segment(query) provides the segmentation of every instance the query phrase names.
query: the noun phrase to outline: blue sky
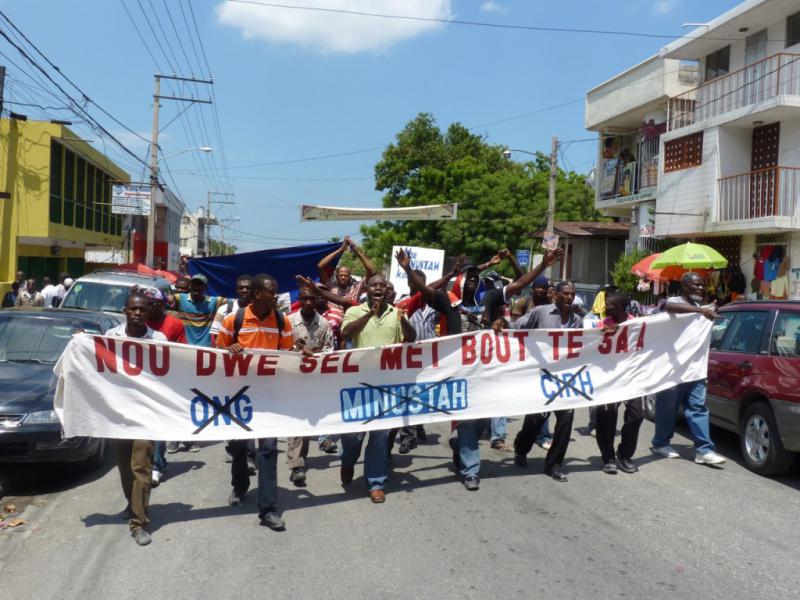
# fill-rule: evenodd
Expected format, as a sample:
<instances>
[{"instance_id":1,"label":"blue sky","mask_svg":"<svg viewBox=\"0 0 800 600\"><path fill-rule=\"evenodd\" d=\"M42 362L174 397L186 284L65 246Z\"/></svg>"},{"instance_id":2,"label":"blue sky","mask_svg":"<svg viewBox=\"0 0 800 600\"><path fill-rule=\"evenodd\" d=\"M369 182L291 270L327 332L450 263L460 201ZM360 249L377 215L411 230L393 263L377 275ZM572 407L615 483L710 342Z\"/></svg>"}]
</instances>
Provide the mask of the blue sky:
<instances>
[{"instance_id":1,"label":"blue sky","mask_svg":"<svg viewBox=\"0 0 800 600\"><path fill-rule=\"evenodd\" d=\"M164 173L192 210L205 203L208 190L235 193L235 204L213 207L226 220L225 238L244 250L294 245L357 232L357 222L300 223L299 204L379 207L381 194L374 190L373 169L382 148L419 112L431 112L443 128L456 120L486 136L489 142L532 151L549 151L551 135L567 140L589 137L583 126L583 98L588 89L657 52L669 39L512 30L384 19L207 0L192 0L192 6L213 78L218 119L225 152L217 138L214 115L208 107L194 106L163 130L160 144L172 177ZM181 74L207 75L200 47L189 42L193 27L186 0L0 0L0 9L93 100L142 137L149 138L152 124L153 56L164 73L172 62ZM282 4L509 24L625 31L681 36L683 23L707 21L739 3L734 0L622 0L616 3L586 0L276 0ZM0 39L0 63L9 66L5 100L58 107L58 93L49 96L26 71L33 71L5 40ZM596 152L594 143L576 142L565 148L565 165L583 173L590 169ZM140 157L146 157L147 143L89 106L87 110ZM137 179L142 178L142 167L88 127L77 125L79 133L105 148ZM162 88L162 92L208 98L207 86L189 85ZM68 115L69 111L9 105L13 110L34 116ZM166 125L185 105L163 101L160 125ZM213 146L211 155L181 151L201 145ZM128 10L149 46L143 44L124 8ZM534 114L538 110L569 102L563 107ZM160 48L147 27L151 26L162 43ZM321 160L301 159L346 154ZM78 94L60 79L69 93Z\"/></svg>"}]
</instances>

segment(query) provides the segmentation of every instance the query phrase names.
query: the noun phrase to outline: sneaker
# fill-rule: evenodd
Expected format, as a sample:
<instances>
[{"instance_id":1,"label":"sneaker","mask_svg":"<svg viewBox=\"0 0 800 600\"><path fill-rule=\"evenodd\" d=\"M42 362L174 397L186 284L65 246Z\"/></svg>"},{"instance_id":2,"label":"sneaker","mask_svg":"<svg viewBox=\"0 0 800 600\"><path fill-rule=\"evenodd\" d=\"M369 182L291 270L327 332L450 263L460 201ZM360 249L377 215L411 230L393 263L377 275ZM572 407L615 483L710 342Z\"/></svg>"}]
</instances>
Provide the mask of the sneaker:
<instances>
[{"instance_id":1,"label":"sneaker","mask_svg":"<svg viewBox=\"0 0 800 600\"><path fill-rule=\"evenodd\" d=\"M275 531L281 531L285 530L285 523L283 519L274 511L270 511L260 516L260 520L259 521L260 525L265 526Z\"/></svg>"},{"instance_id":2,"label":"sneaker","mask_svg":"<svg viewBox=\"0 0 800 600\"><path fill-rule=\"evenodd\" d=\"M546 450L546 451L550 449L552 445L552 439L548 438L536 443L543 449Z\"/></svg>"},{"instance_id":3,"label":"sneaker","mask_svg":"<svg viewBox=\"0 0 800 600\"><path fill-rule=\"evenodd\" d=\"M198 443L195 442L187 444L187 451L190 452L195 453L200 451L200 447Z\"/></svg>"},{"instance_id":4,"label":"sneaker","mask_svg":"<svg viewBox=\"0 0 800 600\"><path fill-rule=\"evenodd\" d=\"M651 451L655 454L667 458L672 458L672 459L680 457L679 453L673 448L669 445L657 447L655 446L651 447Z\"/></svg>"},{"instance_id":5,"label":"sneaker","mask_svg":"<svg viewBox=\"0 0 800 600\"><path fill-rule=\"evenodd\" d=\"M163 474L162 472L156 469L152 469L151 481L152 487L158 487L161 481Z\"/></svg>"},{"instance_id":6,"label":"sneaker","mask_svg":"<svg viewBox=\"0 0 800 600\"><path fill-rule=\"evenodd\" d=\"M602 470L604 473L609 474L617 474L617 467L614 461L608 461L603 465Z\"/></svg>"},{"instance_id":7,"label":"sneaker","mask_svg":"<svg viewBox=\"0 0 800 600\"><path fill-rule=\"evenodd\" d=\"M635 473L637 470L636 466L629 459L625 459L617 457L617 465L619 469L625 473L630 474Z\"/></svg>"},{"instance_id":8,"label":"sneaker","mask_svg":"<svg viewBox=\"0 0 800 600\"><path fill-rule=\"evenodd\" d=\"M337 443L329 439L325 439L319 445L319 450L327 454L334 454L338 452L338 447Z\"/></svg>"},{"instance_id":9,"label":"sneaker","mask_svg":"<svg viewBox=\"0 0 800 600\"><path fill-rule=\"evenodd\" d=\"M291 469L290 477L290 481L297 487L306 487L306 468L301 467Z\"/></svg>"},{"instance_id":10,"label":"sneaker","mask_svg":"<svg viewBox=\"0 0 800 600\"><path fill-rule=\"evenodd\" d=\"M491 448L500 451L509 453L513 452L513 448L507 444L505 440L501 439L496 439L490 442Z\"/></svg>"},{"instance_id":11,"label":"sneaker","mask_svg":"<svg viewBox=\"0 0 800 600\"><path fill-rule=\"evenodd\" d=\"M417 447L416 439L408 439L403 441L399 445L399 454L407 454L413 449Z\"/></svg>"},{"instance_id":12,"label":"sneaker","mask_svg":"<svg viewBox=\"0 0 800 600\"><path fill-rule=\"evenodd\" d=\"M698 464L713 465L720 465L725 463L726 459L720 455L713 451L710 451L705 453L696 453L695 457L694 462Z\"/></svg>"},{"instance_id":13,"label":"sneaker","mask_svg":"<svg viewBox=\"0 0 800 600\"><path fill-rule=\"evenodd\" d=\"M147 531L142 528L135 528L131 533L131 534L138 546L145 546L151 543L151 535Z\"/></svg>"},{"instance_id":14,"label":"sneaker","mask_svg":"<svg viewBox=\"0 0 800 600\"><path fill-rule=\"evenodd\" d=\"M465 477L463 483L465 488L469 491L475 491L479 489L479 477L472 475Z\"/></svg>"},{"instance_id":15,"label":"sneaker","mask_svg":"<svg viewBox=\"0 0 800 600\"><path fill-rule=\"evenodd\" d=\"M527 459L526 455L517 453L515 453L514 458L514 462L516 466L521 467L526 467L527 465Z\"/></svg>"},{"instance_id":16,"label":"sneaker","mask_svg":"<svg viewBox=\"0 0 800 600\"><path fill-rule=\"evenodd\" d=\"M228 502L229 506L240 506L244 501L244 494L240 494L233 490L232 490L228 498Z\"/></svg>"},{"instance_id":17,"label":"sneaker","mask_svg":"<svg viewBox=\"0 0 800 600\"><path fill-rule=\"evenodd\" d=\"M168 442L166 446L166 449L167 453L172 454L178 452L179 448L179 443L177 442Z\"/></svg>"}]
</instances>

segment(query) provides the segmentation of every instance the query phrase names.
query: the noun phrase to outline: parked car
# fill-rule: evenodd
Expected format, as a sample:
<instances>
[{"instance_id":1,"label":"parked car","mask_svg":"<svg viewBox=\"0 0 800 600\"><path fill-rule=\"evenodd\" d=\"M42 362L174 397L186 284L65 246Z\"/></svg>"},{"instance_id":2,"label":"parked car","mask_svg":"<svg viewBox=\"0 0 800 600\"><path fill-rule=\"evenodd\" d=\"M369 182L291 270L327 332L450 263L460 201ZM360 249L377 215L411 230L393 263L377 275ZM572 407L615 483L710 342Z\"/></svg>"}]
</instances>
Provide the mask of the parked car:
<instances>
[{"instance_id":1,"label":"parked car","mask_svg":"<svg viewBox=\"0 0 800 600\"><path fill-rule=\"evenodd\" d=\"M140 274L135 272L109 269L97 271L78 278L66 293L61 304L61 308L69 308L98 310L109 312L121 313L130 289L135 286L146 288L157 288L167 295L171 294L171 287L169 281L161 277Z\"/></svg>"},{"instance_id":2,"label":"parked car","mask_svg":"<svg viewBox=\"0 0 800 600\"><path fill-rule=\"evenodd\" d=\"M53 399L57 380L52 370L74 332L79 329L92 333L100 333L121 323L123 317L96 311L64 309L20 308L0 309L0 462L28 463L37 462L86 462L89 467L102 464L105 447L104 440L84 437L64 438L61 425L54 410Z\"/></svg>"},{"instance_id":3,"label":"parked car","mask_svg":"<svg viewBox=\"0 0 800 600\"><path fill-rule=\"evenodd\" d=\"M743 458L747 468L764 475L779 475L790 468L800 447L800 302L787 301L734 302L722 308L712 328L711 350L709 358L707 403L713 423L739 434Z\"/></svg>"},{"instance_id":4,"label":"parked car","mask_svg":"<svg viewBox=\"0 0 800 600\"><path fill-rule=\"evenodd\" d=\"M786 472L792 465L800 448L800 301L749 301L729 304L721 308L713 326L707 378L707 403L712 423L739 435L741 451L746 466L758 474L773 476ZM645 415L652 420L655 408L655 396L645 398Z\"/></svg>"}]
</instances>

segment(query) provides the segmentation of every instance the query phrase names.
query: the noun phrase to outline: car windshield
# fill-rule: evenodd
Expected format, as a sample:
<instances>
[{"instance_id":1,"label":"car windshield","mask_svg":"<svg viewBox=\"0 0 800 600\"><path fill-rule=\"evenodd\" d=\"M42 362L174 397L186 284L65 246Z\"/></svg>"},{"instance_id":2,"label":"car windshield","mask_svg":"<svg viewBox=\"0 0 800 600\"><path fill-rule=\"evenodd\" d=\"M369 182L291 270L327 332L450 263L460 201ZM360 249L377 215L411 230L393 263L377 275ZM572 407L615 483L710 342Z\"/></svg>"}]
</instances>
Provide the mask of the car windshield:
<instances>
[{"instance_id":1,"label":"car windshield","mask_svg":"<svg viewBox=\"0 0 800 600\"><path fill-rule=\"evenodd\" d=\"M97 310L121 313L130 289L133 285L103 283L97 282L76 282L69 291L61 305L64 308L73 308Z\"/></svg>"},{"instance_id":2,"label":"car windshield","mask_svg":"<svg viewBox=\"0 0 800 600\"><path fill-rule=\"evenodd\" d=\"M98 325L94 323L78 322L28 315L12 315L3 315L0 319L0 362L34 362L46 364L54 364L58 359L75 331L80 328L90 333L101 333Z\"/></svg>"}]
</instances>

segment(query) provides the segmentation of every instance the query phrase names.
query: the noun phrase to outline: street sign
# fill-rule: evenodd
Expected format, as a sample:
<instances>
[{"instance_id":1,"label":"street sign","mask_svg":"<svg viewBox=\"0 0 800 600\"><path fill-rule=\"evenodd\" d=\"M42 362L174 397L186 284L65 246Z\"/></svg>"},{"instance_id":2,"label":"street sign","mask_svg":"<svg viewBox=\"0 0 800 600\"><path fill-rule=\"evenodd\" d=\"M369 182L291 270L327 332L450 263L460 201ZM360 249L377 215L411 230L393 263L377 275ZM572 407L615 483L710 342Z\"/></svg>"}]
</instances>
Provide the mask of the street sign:
<instances>
[{"instance_id":1,"label":"street sign","mask_svg":"<svg viewBox=\"0 0 800 600\"><path fill-rule=\"evenodd\" d=\"M151 188L150 184L116 184L112 186L112 214L140 215L150 215L150 206Z\"/></svg>"},{"instance_id":2,"label":"street sign","mask_svg":"<svg viewBox=\"0 0 800 600\"><path fill-rule=\"evenodd\" d=\"M528 267L530 263L530 250L516 250L516 258L518 263L520 267Z\"/></svg>"}]
</instances>

